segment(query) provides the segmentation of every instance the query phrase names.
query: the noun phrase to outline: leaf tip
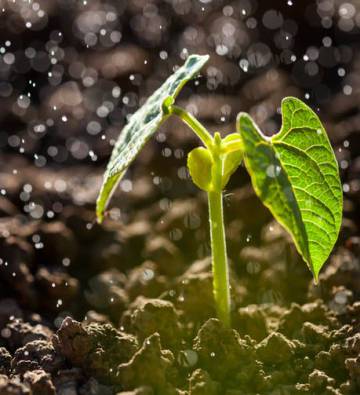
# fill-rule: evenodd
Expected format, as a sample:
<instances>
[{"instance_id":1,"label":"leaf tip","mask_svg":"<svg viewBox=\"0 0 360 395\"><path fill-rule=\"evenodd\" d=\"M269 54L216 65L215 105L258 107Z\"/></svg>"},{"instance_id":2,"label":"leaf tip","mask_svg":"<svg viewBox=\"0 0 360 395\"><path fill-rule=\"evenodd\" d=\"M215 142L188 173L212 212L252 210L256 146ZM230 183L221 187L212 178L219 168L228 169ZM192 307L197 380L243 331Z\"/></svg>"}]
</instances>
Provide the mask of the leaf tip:
<instances>
[{"instance_id":1,"label":"leaf tip","mask_svg":"<svg viewBox=\"0 0 360 395\"><path fill-rule=\"evenodd\" d=\"M285 110L286 112L286 107L290 104L292 104L303 109L309 110L313 112L313 111L310 106L306 103L305 103L300 99L294 96L287 96L281 100L281 112L284 118ZM314 114L317 116L315 113Z\"/></svg>"},{"instance_id":2,"label":"leaf tip","mask_svg":"<svg viewBox=\"0 0 360 395\"><path fill-rule=\"evenodd\" d=\"M313 272L313 274L314 284L317 285L319 284L319 273L317 273Z\"/></svg>"},{"instance_id":3,"label":"leaf tip","mask_svg":"<svg viewBox=\"0 0 360 395\"><path fill-rule=\"evenodd\" d=\"M190 55L190 57L200 58L205 62L207 62L209 60L210 56L209 54L202 55L198 55L194 54L195 55Z\"/></svg>"},{"instance_id":4,"label":"leaf tip","mask_svg":"<svg viewBox=\"0 0 360 395\"><path fill-rule=\"evenodd\" d=\"M210 57L208 54L204 55L190 54L192 55L189 55L185 63L186 67L190 67L195 63L200 63L200 67L199 68L203 67L204 64L208 61Z\"/></svg>"},{"instance_id":5,"label":"leaf tip","mask_svg":"<svg viewBox=\"0 0 360 395\"><path fill-rule=\"evenodd\" d=\"M239 112L237 115L237 122L238 122L242 121L240 120L246 117L249 117L249 114L245 112Z\"/></svg>"},{"instance_id":6,"label":"leaf tip","mask_svg":"<svg viewBox=\"0 0 360 395\"><path fill-rule=\"evenodd\" d=\"M104 210L100 207L98 203L97 202L96 213L96 221L99 225L100 224L103 222L104 218Z\"/></svg>"},{"instance_id":7,"label":"leaf tip","mask_svg":"<svg viewBox=\"0 0 360 395\"><path fill-rule=\"evenodd\" d=\"M239 112L237 115L236 121L237 131L240 132L241 128L241 126L244 122L251 121L250 115L248 113L244 112Z\"/></svg>"},{"instance_id":8,"label":"leaf tip","mask_svg":"<svg viewBox=\"0 0 360 395\"><path fill-rule=\"evenodd\" d=\"M288 102L297 102L303 104L304 104L300 99L294 96L286 96L288 97L284 97L281 101L281 105L283 105L287 103Z\"/></svg>"}]
</instances>

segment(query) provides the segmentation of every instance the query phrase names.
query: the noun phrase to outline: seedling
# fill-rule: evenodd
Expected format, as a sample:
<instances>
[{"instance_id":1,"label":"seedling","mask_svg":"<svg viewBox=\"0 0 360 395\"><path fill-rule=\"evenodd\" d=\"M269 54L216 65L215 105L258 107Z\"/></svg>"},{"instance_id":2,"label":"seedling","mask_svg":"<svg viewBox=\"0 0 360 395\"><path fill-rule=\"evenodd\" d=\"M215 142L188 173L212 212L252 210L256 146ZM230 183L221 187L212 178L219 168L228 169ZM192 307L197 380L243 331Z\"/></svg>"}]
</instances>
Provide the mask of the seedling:
<instances>
[{"instance_id":1,"label":"seedling","mask_svg":"<svg viewBox=\"0 0 360 395\"><path fill-rule=\"evenodd\" d=\"M342 191L337 162L325 130L318 117L308 106L298 99L290 97L284 99L281 106L282 116L282 127L279 133L270 138L263 135L250 116L245 113L240 113L237 118L237 132L222 138L218 132L212 136L190 113L174 105L175 98L185 83L196 75L201 68L208 60L208 56L192 55L146 102L131 118L122 131L115 146L105 174L103 183L97 202L97 218L100 223L103 219L105 210L112 193L128 167L147 141L171 114L180 117L200 139L203 145L191 151L188 155L187 165L193 182L208 194L213 276L214 298L218 316L226 325L230 327L230 302L229 279L223 215L223 202L222 193L231 175L243 160L250 175L255 192L280 224L290 233L297 249L308 266L317 282L320 269L328 257L337 239L342 217Z\"/></svg>"}]
</instances>

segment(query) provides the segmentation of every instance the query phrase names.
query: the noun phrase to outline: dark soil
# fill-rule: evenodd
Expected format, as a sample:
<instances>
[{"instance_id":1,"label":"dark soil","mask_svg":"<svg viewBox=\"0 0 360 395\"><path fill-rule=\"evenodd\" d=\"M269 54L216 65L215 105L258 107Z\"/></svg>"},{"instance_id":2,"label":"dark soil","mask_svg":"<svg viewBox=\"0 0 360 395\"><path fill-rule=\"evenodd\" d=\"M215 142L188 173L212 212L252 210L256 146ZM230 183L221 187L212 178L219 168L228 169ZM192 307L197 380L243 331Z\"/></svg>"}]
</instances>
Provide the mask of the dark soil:
<instances>
[{"instance_id":1,"label":"dark soil","mask_svg":"<svg viewBox=\"0 0 360 395\"><path fill-rule=\"evenodd\" d=\"M359 231L360 195L359 83L358 28L350 33L341 29L340 17L333 15L333 28L322 28L314 1L295 2L294 6L272 5L283 13L290 29L292 20L298 27L292 49L301 58L292 65L281 62L277 32L265 28L261 18L270 6L253 2L202 2L179 1L147 2L135 1L96 3L83 8L72 2L47 2L48 24L38 31L24 31L16 8L7 8L1 35L23 50L32 45L38 50L61 29L66 56L58 61L67 69L58 85L45 79L48 70L1 67L2 79L11 83L14 93L6 98L1 114L0 223L0 395L173 395L360 395L360 235ZM187 47L190 52L211 53L211 61L198 85L191 82L179 101L197 110L199 118L213 131L232 133L237 110L250 111L269 133L280 126L277 110L282 97L289 94L301 97L310 92L310 103L325 122L339 161L344 185L344 218L339 240L320 276L320 283L317 287L286 233L276 224L254 194L243 168L238 169L225 192L225 217L231 269L232 329L226 328L217 320L213 303L206 196L195 189L185 169L186 154L198 141L179 121L170 119L140 156L115 195L103 226L95 223L94 204L111 146L110 140L116 137L128 113L170 73L172 65L182 63L178 48ZM106 8L120 17L110 29L121 29L124 38L119 48L99 44L87 49L78 31L74 37L66 26L89 10L98 12ZM243 49L251 60L251 44L264 42L272 55L265 64L250 64L250 72L239 72L240 49L234 45L226 57L215 53L214 34L232 20L240 22L237 32L247 34ZM107 119L95 115L100 95L101 101L114 100L109 93L117 86L134 102L116 103L116 108ZM305 64L301 57L312 44L320 47L316 79L299 71ZM29 79L38 82L30 109L13 106ZM87 68L86 75L98 74L95 84L88 88L75 71L79 59ZM86 125L96 118L103 130L97 136L87 132ZM33 134L34 122L43 122L52 119L43 135ZM165 26L166 36L151 27L156 14ZM332 38L332 46L320 44L324 36ZM86 147L96 153L96 159L82 152ZM341 81L337 69L346 68L346 76ZM352 86L352 95L344 94L343 85ZM167 60L157 57L160 50L167 50ZM114 56L125 56L126 62L112 61ZM56 106L62 111L53 113L50 106ZM201 36L190 34L195 26ZM136 17L145 19L136 27ZM200 37L212 35L208 43ZM14 136L25 141L17 145ZM249 15L241 17L243 8Z\"/></svg>"}]
</instances>

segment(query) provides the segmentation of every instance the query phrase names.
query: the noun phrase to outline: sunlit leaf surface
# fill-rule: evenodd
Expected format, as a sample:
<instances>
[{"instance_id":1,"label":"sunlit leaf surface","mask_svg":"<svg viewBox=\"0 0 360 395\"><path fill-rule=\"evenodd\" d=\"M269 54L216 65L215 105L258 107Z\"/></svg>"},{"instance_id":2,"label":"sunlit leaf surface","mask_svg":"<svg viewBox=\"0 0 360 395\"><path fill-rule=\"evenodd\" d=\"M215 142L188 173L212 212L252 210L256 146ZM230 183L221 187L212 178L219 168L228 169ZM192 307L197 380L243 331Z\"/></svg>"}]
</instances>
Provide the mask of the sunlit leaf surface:
<instances>
[{"instance_id":1,"label":"sunlit leaf surface","mask_svg":"<svg viewBox=\"0 0 360 395\"><path fill-rule=\"evenodd\" d=\"M245 155L245 164L250 174L253 186L257 194L279 222L287 229L292 236L296 246L317 280L319 271L328 257L337 239L342 217L342 191L337 162L326 133L317 115L301 101L295 98L285 98L282 103L282 128L280 132L271 138L264 136L252 120L249 115L241 113L238 118L238 130L241 134L243 140Z\"/></svg>"}]
</instances>

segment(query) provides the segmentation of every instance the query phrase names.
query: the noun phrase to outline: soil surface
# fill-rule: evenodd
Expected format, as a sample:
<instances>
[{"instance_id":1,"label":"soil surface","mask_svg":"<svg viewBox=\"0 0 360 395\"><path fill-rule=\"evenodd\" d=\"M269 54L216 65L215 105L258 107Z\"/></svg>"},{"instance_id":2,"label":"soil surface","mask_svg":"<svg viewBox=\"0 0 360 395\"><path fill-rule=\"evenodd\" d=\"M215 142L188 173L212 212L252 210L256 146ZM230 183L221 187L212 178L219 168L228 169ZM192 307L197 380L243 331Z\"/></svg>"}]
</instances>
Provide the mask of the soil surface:
<instances>
[{"instance_id":1,"label":"soil surface","mask_svg":"<svg viewBox=\"0 0 360 395\"><path fill-rule=\"evenodd\" d=\"M73 1L38 2L46 17L46 23L33 15L33 28L27 29L24 20L28 5L6 5L0 31L16 58L2 56L0 93L4 101L0 118L0 395L360 395L360 214L359 59L358 3L352 0L342 5L336 1L274 3L273 15L267 2L241 1L134 1L110 1L79 5ZM178 101L196 114L209 129L224 134L234 132L236 112L248 110L270 135L280 127L278 108L282 97L291 94L306 99L324 121L339 162L344 188L344 218L338 242L320 276L319 286L315 284L289 238L257 198L242 166L233 176L224 195L232 300L232 329L225 328L216 318L213 300L206 196L193 185L185 168L187 152L199 143L180 121L170 119L146 147L119 186L102 226L95 222L94 205L103 173L114 140L126 119L184 56L183 47L190 52L210 53L211 59L201 78L187 87ZM18 95L29 93L30 101Z\"/></svg>"}]
</instances>

